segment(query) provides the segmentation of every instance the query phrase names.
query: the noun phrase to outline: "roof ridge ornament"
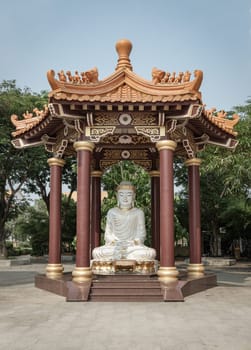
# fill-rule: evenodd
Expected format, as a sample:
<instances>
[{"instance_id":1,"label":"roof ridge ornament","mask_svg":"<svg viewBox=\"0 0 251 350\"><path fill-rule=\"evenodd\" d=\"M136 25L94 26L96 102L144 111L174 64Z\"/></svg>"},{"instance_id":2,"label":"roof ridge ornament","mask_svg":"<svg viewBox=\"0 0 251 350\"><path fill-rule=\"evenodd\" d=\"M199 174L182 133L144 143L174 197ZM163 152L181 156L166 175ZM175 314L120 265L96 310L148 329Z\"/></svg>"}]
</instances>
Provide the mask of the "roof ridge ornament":
<instances>
[{"instance_id":1,"label":"roof ridge ornament","mask_svg":"<svg viewBox=\"0 0 251 350\"><path fill-rule=\"evenodd\" d=\"M119 57L118 59L118 63L116 69L116 70L121 69L129 68L132 72L132 67L129 56L132 49L132 43L127 39L122 39L117 42L115 47Z\"/></svg>"}]
</instances>

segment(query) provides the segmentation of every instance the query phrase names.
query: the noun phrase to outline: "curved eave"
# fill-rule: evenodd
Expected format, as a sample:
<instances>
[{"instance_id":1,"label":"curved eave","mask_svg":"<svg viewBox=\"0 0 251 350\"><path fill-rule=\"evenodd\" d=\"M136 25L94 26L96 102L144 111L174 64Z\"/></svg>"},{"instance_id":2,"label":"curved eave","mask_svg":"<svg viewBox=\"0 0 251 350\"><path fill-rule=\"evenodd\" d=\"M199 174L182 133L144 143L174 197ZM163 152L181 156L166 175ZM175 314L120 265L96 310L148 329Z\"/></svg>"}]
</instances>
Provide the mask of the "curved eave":
<instances>
[{"instance_id":1,"label":"curved eave","mask_svg":"<svg viewBox=\"0 0 251 350\"><path fill-rule=\"evenodd\" d=\"M208 139L206 143L227 148L232 149L236 148L238 142L236 139L236 133L232 132L231 133L225 130L221 127L216 125L209 120L202 114L199 118L191 119L189 122L194 130L200 135L204 134L208 135Z\"/></svg>"},{"instance_id":2,"label":"curved eave","mask_svg":"<svg viewBox=\"0 0 251 350\"><path fill-rule=\"evenodd\" d=\"M35 144L39 144L43 143L42 138L45 135L54 136L59 129L64 126L63 125L62 121L60 118L56 118L50 115L48 115L46 119L43 120L39 123L35 125L31 128L26 129L22 129L12 133L14 140L13 138L12 143L16 148L15 144L18 142L25 147L34 146ZM18 147L21 148L23 147Z\"/></svg>"},{"instance_id":3,"label":"curved eave","mask_svg":"<svg viewBox=\"0 0 251 350\"><path fill-rule=\"evenodd\" d=\"M133 73L130 69L126 68L127 69L120 69L104 80L91 84L76 84L67 82L63 82L55 79L55 72L51 69L47 74L48 80L53 90L50 92L49 97L56 97L58 93L64 93L67 95L76 95L76 100L78 96L103 96L113 92L114 90L118 89L125 84L137 91L144 94L155 96L170 96L192 94L199 98L201 97L199 90L203 77L202 71L195 71L195 79L189 82L173 84L163 83L155 84L140 77Z\"/></svg>"}]
</instances>

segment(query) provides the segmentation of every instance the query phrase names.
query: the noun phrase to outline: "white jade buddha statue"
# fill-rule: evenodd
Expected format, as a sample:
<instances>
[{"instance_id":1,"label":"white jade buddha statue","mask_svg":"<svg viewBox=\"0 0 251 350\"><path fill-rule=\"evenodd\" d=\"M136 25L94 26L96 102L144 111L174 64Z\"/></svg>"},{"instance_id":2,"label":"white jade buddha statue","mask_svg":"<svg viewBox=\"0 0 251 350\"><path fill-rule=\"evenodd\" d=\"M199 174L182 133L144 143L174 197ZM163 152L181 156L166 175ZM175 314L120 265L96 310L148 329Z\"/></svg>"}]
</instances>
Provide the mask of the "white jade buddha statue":
<instances>
[{"instance_id":1,"label":"white jade buddha statue","mask_svg":"<svg viewBox=\"0 0 251 350\"><path fill-rule=\"evenodd\" d=\"M144 245L145 237L146 239L145 220L143 211L138 208L134 208L135 192L135 187L129 182L121 182L117 189L117 195L118 207L113 208L108 211L105 233L105 245L95 248L92 253L94 259L99 260L118 260L123 259L146 260L154 260L156 254L155 250Z\"/></svg>"}]
</instances>

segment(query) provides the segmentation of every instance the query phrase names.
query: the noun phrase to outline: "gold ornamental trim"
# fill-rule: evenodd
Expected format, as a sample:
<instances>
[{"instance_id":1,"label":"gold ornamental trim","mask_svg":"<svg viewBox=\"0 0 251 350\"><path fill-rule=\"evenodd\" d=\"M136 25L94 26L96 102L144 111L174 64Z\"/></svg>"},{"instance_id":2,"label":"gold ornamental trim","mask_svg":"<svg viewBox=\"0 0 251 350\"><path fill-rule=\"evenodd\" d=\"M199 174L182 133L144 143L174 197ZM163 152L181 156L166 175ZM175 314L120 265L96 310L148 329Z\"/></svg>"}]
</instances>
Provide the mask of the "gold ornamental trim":
<instances>
[{"instance_id":1,"label":"gold ornamental trim","mask_svg":"<svg viewBox=\"0 0 251 350\"><path fill-rule=\"evenodd\" d=\"M160 177L160 171L157 170L153 170L149 172L149 176L152 177Z\"/></svg>"},{"instance_id":2,"label":"gold ornamental trim","mask_svg":"<svg viewBox=\"0 0 251 350\"><path fill-rule=\"evenodd\" d=\"M160 267L158 271L157 272L158 278L160 282L167 283L176 281L179 274L178 269L177 271L176 267Z\"/></svg>"},{"instance_id":3,"label":"gold ornamental trim","mask_svg":"<svg viewBox=\"0 0 251 350\"><path fill-rule=\"evenodd\" d=\"M59 264L48 264L46 268L46 276L53 279L60 278L62 276L64 269L63 265L61 263Z\"/></svg>"},{"instance_id":4,"label":"gold ornamental trim","mask_svg":"<svg viewBox=\"0 0 251 350\"><path fill-rule=\"evenodd\" d=\"M101 171L96 170L91 172L91 177L102 177L103 172Z\"/></svg>"},{"instance_id":5,"label":"gold ornamental trim","mask_svg":"<svg viewBox=\"0 0 251 350\"><path fill-rule=\"evenodd\" d=\"M94 143L87 141L77 141L74 143L74 147L77 152L79 151L86 150L91 152L93 151L95 146Z\"/></svg>"},{"instance_id":6,"label":"gold ornamental trim","mask_svg":"<svg viewBox=\"0 0 251 350\"><path fill-rule=\"evenodd\" d=\"M177 143L175 141L171 140L162 140L158 142L157 142L156 146L159 152L160 151L165 149L175 151L176 147L177 147Z\"/></svg>"},{"instance_id":7,"label":"gold ornamental trim","mask_svg":"<svg viewBox=\"0 0 251 350\"><path fill-rule=\"evenodd\" d=\"M62 167L65 165L65 161L63 159L52 157L54 158L50 158L47 160L47 164L48 163L50 167L56 165Z\"/></svg>"},{"instance_id":8,"label":"gold ornamental trim","mask_svg":"<svg viewBox=\"0 0 251 350\"><path fill-rule=\"evenodd\" d=\"M193 166L191 165L200 166L202 161L202 160L198 158L192 158L187 160L183 163L187 166Z\"/></svg>"},{"instance_id":9,"label":"gold ornamental trim","mask_svg":"<svg viewBox=\"0 0 251 350\"><path fill-rule=\"evenodd\" d=\"M92 271L90 267L75 267L72 273L72 280L79 283L89 281L92 279Z\"/></svg>"},{"instance_id":10,"label":"gold ornamental trim","mask_svg":"<svg viewBox=\"0 0 251 350\"><path fill-rule=\"evenodd\" d=\"M197 276L201 276L204 275L204 265L202 264L189 264L187 268L187 271L189 275Z\"/></svg>"}]
</instances>

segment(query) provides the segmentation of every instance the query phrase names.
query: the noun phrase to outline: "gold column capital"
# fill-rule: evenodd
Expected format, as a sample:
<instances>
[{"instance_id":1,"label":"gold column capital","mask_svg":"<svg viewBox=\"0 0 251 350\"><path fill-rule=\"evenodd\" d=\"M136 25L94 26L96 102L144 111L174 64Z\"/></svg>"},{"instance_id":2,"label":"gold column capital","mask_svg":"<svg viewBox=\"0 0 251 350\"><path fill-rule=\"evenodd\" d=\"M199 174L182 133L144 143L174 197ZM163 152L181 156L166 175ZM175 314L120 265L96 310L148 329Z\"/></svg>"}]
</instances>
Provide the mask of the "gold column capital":
<instances>
[{"instance_id":1,"label":"gold column capital","mask_svg":"<svg viewBox=\"0 0 251 350\"><path fill-rule=\"evenodd\" d=\"M98 170L95 170L91 172L91 177L102 177L103 172Z\"/></svg>"},{"instance_id":2,"label":"gold column capital","mask_svg":"<svg viewBox=\"0 0 251 350\"><path fill-rule=\"evenodd\" d=\"M160 171L158 170L151 170L153 171L149 171L149 176L152 177L160 177Z\"/></svg>"},{"instance_id":3,"label":"gold column capital","mask_svg":"<svg viewBox=\"0 0 251 350\"><path fill-rule=\"evenodd\" d=\"M48 163L50 167L54 165L56 165L62 167L65 165L65 160L59 158L53 157L54 158L50 158L47 160L47 164Z\"/></svg>"},{"instance_id":4,"label":"gold column capital","mask_svg":"<svg viewBox=\"0 0 251 350\"><path fill-rule=\"evenodd\" d=\"M177 145L177 143L175 141L171 140L162 140L157 142L156 146L159 152L160 151L165 149L174 151L176 149Z\"/></svg>"},{"instance_id":5,"label":"gold column capital","mask_svg":"<svg viewBox=\"0 0 251 350\"><path fill-rule=\"evenodd\" d=\"M76 151L80 151L85 150L92 152L95 146L94 143L93 143L89 141L77 141L74 143L74 147Z\"/></svg>"},{"instance_id":6,"label":"gold column capital","mask_svg":"<svg viewBox=\"0 0 251 350\"><path fill-rule=\"evenodd\" d=\"M189 167L190 166L194 165L196 166L200 166L202 161L200 158L193 158L186 160L184 163L185 165Z\"/></svg>"}]
</instances>

